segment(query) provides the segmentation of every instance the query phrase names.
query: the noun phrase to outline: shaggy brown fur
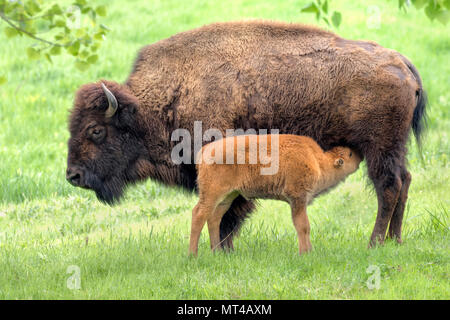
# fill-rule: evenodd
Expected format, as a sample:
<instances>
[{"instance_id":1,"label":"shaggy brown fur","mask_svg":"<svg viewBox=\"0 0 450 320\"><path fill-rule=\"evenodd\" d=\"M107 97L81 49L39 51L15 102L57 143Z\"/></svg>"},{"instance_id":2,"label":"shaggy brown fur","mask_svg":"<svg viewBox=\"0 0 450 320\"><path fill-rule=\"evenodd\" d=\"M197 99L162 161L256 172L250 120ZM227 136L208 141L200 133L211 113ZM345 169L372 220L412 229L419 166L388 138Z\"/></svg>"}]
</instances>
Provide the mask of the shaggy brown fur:
<instances>
[{"instance_id":1,"label":"shaggy brown fur","mask_svg":"<svg viewBox=\"0 0 450 320\"><path fill-rule=\"evenodd\" d=\"M203 121L203 129L214 128L222 130L237 128L271 129L278 128L280 132L308 136L316 140L325 151L337 145L349 146L359 151L367 159L368 173L374 184L378 198L378 215L370 243L383 242L390 221L389 235L400 240L403 212L411 178L405 165L406 144L411 127L419 137L425 104L425 97L418 72L408 60L398 53L371 42L346 40L332 33L301 25L262 21L213 24L179 34L145 47L140 51L128 80L123 84L103 81L117 99L120 107L112 119L103 117L108 104L99 82L82 86L77 93L70 121L71 137L69 141L68 178L73 184L93 189L101 200L112 202L120 197L125 186L140 179L153 178L170 185L179 185L195 190L196 173L194 164L175 165L170 158L173 145L170 138L174 129L185 128L192 133L194 120ZM225 246L232 247L232 237L254 206L251 201L238 196L222 219L221 234ZM103 133L93 135L93 131Z\"/></svg>"},{"instance_id":2,"label":"shaggy brown fur","mask_svg":"<svg viewBox=\"0 0 450 320\"><path fill-rule=\"evenodd\" d=\"M234 199L240 195L247 199L266 198L281 200L288 202L291 207L293 221L298 235L299 249L300 254L311 249L310 236L310 227L306 211L306 207L316 196L333 187L350 174L357 170L361 159L357 153L345 147L335 147L325 152L309 137L290 135L279 135L274 142L274 135L242 135L213 142L203 147L198 156L203 160L197 165L198 177L197 181L199 193L199 200L192 212L192 221L190 243L190 253L197 255L199 237L203 226L207 222L210 236L211 250L217 249L220 244L220 224L223 216L230 207ZM262 175L260 170L268 164L263 160L270 160L277 164L276 170L269 175ZM249 161L251 153L260 149L260 143L267 147L267 151L253 163ZM232 164L226 162L227 154L235 155ZM235 145L231 150L226 144ZM237 162L238 157L246 161Z\"/></svg>"}]
</instances>

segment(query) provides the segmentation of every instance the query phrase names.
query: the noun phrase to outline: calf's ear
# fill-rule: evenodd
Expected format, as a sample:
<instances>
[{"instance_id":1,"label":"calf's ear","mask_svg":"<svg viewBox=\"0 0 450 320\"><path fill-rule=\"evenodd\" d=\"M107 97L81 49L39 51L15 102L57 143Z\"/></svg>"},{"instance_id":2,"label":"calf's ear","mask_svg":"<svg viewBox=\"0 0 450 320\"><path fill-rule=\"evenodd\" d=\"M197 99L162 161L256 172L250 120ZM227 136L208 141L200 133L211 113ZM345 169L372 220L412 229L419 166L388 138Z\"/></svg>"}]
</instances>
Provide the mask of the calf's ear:
<instances>
[{"instance_id":1,"label":"calf's ear","mask_svg":"<svg viewBox=\"0 0 450 320\"><path fill-rule=\"evenodd\" d=\"M339 158L334 161L334 166L335 168L339 168L344 164L344 160L341 158Z\"/></svg>"}]
</instances>

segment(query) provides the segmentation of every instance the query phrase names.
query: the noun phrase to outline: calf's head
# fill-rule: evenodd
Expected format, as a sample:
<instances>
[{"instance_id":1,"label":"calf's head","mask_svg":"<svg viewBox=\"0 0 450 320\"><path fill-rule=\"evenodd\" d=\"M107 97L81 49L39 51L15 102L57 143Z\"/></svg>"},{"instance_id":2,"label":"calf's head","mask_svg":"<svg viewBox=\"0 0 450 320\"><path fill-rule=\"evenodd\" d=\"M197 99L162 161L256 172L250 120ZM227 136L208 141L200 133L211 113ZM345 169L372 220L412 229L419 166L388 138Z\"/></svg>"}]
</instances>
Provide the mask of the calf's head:
<instances>
[{"instance_id":1,"label":"calf's head","mask_svg":"<svg viewBox=\"0 0 450 320\"><path fill-rule=\"evenodd\" d=\"M123 193L124 188L128 183L136 180L134 166L145 150L136 117L138 101L125 86L108 81L84 85L77 91L74 104L69 121L70 138L68 142L68 159L66 177L69 182L75 186L94 190L99 200L111 204L120 198Z\"/></svg>"},{"instance_id":2,"label":"calf's head","mask_svg":"<svg viewBox=\"0 0 450 320\"><path fill-rule=\"evenodd\" d=\"M343 147L339 146L340 147L335 147L329 151L333 165L336 171L342 176L346 176L356 171L359 167L360 162L362 161L362 157L360 155L357 151L347 147Z\"/></svg>"}]
</instances>

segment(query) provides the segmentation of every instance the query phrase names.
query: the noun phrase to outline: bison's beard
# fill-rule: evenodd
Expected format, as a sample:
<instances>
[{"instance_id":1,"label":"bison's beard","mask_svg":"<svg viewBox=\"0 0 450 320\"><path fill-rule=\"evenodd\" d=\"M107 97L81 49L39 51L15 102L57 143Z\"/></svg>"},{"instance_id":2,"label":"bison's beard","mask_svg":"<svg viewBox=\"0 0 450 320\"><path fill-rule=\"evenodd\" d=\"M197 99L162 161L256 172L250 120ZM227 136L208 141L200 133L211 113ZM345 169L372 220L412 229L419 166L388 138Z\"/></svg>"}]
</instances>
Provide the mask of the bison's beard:
<instances>
[{"instance_id":1,"label":"bison's beard","mask_svg":"<svg viewBox=\"0 0 450 320\"><path fill-rule=\"evenodd\" d=\"M91 173L87 173L85 183L86 183L86 187L95 191L97 198L102 202L112 205L118 202L122 196L126 185L126 180L115 176L102 180L95 175Z\"/></svg>"}]
</instances>

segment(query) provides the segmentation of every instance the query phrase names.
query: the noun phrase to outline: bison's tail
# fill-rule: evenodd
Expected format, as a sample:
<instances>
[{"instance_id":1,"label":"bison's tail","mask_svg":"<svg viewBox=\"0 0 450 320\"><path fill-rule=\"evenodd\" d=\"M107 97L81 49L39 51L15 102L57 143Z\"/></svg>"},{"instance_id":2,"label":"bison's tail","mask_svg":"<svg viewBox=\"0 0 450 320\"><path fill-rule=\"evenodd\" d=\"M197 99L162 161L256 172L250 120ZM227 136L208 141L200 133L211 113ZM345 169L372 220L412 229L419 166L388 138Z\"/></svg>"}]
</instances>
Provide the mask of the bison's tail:
<instances>
[{"instance_id":1,"label":"bison's tail","mask_svg":"<svg viewBox=\"0 0 450 320\"><path fill-rule=\"evenodd\" d=\"M414 110L413 117L411 125L414 135L420 148L421 142L421 136L426 125L426 121L427 117L426 114L427 96L425 91L423 88L421 79L417 69L415 67L408 59L402 56L404 63L406 64L418 83L419 87L416 92L416 105Z\"/></svg>"},{"instance_id":2,"label":"bison's tail","mask_svg":"<svg viewBox=\"0 0 450 320\"><path fill-rule=\"evenodd\" d=\"M232 203L232 204L228 210L222 218L220 225L220 232L221 246L225 248L232 248L231 241L234 236L238 233L244 221L250 214L255 208L255 204L251 201L247 200L241 196L238 196Z\"/></svg>"},{"instance_id":3,"label":"bison's tail","mask_svg":"<svg viewBox=\"0 0 450 320\"><path fill-rule=\"evenodd\" d=\"M420 147L421 141L421 135L426 124L426 118L427 120L426 114L427 96L425 91L421 87L416 93L417 101L416 106L414 110L412 124L412 128L417 142Z\"/></svg>"}]
</instances>

